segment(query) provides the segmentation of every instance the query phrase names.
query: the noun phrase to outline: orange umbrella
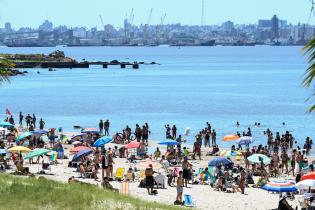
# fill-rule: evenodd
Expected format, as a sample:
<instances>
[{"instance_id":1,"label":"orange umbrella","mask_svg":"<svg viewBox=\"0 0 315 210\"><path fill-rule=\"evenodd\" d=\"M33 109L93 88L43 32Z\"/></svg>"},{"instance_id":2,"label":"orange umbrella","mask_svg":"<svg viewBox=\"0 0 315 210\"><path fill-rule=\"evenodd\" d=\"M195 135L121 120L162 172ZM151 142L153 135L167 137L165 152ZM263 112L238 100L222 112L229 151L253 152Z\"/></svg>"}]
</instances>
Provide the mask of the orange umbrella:
<instances>
[{"instance_id":1,"label":"orange umbrella","mask_svg":"<svg viewBox=\"0 0 315 210\"><path fill-rule=\"evenodd\" d=\"M301 177L301 180L315 180L315 172L310 172L306 174Z\"/></svg>"},{"instance_id":2,"label":"orange umbrella","mask_svg":"<svg viewBox=\"0 0 315 210\"><path fill-rule=\"evenodd\" d=\"M91 149L91 148L84 146L77 146L79 147L74 147L69 150L70 152L75 153L85 149Z\"/></svg>"},{"instance_id":3,"label":"orange umbrella","mask_svg":"<svg viewBox=\"0 0 315 210\"><path fill-rule=\"evenodd\" d=\"M231 141L236 140L240 138L238 135L233 134L231 135L227 135L223 137L223 141Z\"/></svg>"}]
</instances>

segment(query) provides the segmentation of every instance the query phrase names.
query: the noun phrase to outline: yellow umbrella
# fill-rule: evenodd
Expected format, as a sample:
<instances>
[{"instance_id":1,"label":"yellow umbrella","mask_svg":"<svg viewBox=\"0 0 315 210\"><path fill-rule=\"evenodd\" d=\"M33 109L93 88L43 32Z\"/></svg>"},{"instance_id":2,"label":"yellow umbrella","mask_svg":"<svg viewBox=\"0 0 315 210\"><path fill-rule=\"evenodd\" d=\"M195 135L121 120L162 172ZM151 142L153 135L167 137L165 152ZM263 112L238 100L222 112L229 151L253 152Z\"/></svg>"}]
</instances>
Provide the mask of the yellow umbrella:
<instances>
[{"instance_id":1,"label":"yellow umbrella","mask_svg":"<svg viewBox=\"0 0 315 210\"><path fill-rule=\"evenodd\" d=\"M8 150L8 151L13 152L20 152L27 153L31 151L32 151L32 150L26 147L22 146L16 146L14 147L13 147L9 149Z\"/></svg>"}]
</instances>

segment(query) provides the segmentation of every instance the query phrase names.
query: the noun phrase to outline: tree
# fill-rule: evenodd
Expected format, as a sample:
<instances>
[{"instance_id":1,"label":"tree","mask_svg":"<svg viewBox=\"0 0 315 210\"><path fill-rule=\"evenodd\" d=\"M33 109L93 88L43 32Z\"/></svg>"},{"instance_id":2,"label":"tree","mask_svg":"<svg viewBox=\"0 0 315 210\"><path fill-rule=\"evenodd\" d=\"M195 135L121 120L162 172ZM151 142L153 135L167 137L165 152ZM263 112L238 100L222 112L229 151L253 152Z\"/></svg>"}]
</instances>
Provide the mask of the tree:
<instances>
[{"instance_id":1,"label":"tree","mask_svg":"<svg viewBox=\"0 0 315 210\"><path fill-rule=\"evenodd\" d=\"M307 61L309 65L305 73L305 77L302 83L304 87L310 88L308 87L312 86L315 76L315 37L303 48L304 52L304 53L307 57ZM308 111L310 112L314 112L315 110L315 105L312 105L309 109ZM315 95L315 85L314 88L312 95L311 95L308 100L314 97Z\"/></svg>"},{"instance_id":2,"label":"tree","mask_svg":"<svg viewBox=\"0 0 315 210\"><path fill-rule=\"evenodd\" d=\"M14 64L11 62L5 59L0 59L0 83L5 82L9 82L9 77L12 76L12 68L14 68Z\"/></svg>"}]
</instances>

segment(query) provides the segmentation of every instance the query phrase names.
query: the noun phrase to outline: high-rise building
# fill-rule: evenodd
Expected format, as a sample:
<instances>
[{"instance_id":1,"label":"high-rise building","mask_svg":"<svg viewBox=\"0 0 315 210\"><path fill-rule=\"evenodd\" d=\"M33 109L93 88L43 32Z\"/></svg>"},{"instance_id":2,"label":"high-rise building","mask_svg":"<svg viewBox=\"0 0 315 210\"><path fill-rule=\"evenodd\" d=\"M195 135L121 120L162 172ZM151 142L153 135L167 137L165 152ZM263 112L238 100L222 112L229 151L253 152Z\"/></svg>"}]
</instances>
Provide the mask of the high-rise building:
<instances>
[{"instance_id":1,"label":"high-rise building","mask_svg":"<svg viewBox=\"0 0 315 210\"><path fill-rule=\"evenodd\" d=\"M271 37L272 39L276 39L279 38L279 20L277 16L275 15L274 15L271 20Z\"/></svg>"},{"instance_id":2,"label":"high-rise building","mask_svg":"<svg viewBox=\"0 0 315 210\"><path fill-rule=\"evenodd\" d=\"M12 23L6 22L5 25L5 31L7 32L11 32L12 31L11 24Z\"/></svg>"},{"instance_id":3,"label":"high-rise building","mask_svg":"<svg viewBox=\"0 0 315 210\"><path fill-rule=\"evenodd\" d=\"M271 26L271 20L258 20L258 27L261 28L270 28Z\"/></svg>"},{"instance_id":4,"label":"high-rise building","mask_svg":"<svg viewBox=\"0 0 315 210\"><path fill-rule=\"evenodd\" d=\"M229 32L231 32L234 28L234 23L231 21L227 21L223 23L222 26L222 30Z\"/></svg>"},{"instance_id":5,"label":"high-rise building","mask_svg":"<svg viewBox=\"0 0 315 210\"><path fill-rule=\"evenodd\" d=\"M44 20L46 21L39 26L39 30L44 31L52 31L53 29L53 23L47 20Z\"/></svg>"}]
</instances>

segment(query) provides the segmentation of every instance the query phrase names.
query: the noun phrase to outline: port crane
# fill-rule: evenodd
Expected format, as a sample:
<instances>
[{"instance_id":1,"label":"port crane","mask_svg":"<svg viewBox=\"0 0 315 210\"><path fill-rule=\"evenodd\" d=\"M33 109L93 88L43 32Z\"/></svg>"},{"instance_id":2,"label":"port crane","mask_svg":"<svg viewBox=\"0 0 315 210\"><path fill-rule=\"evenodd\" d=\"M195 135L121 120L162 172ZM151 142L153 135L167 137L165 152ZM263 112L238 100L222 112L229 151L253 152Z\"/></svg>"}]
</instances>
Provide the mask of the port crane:
<instances>
[{"instance_id":1,"label":"port crane","mask_svg":"<svg viewBox=\"0 0 315 210\"><path fill-rule=\"evenodd\" d=\"M166 17L166 12L162 18L161 16L161 24L156 26L156 45L159 45L160 37L162 33L164 24Z\"/></svg>"},{"instance_id":2,"label":"port crane","mask_svg":"<svg viewBox=\"0 0 315 210\"><path fill-rule=\"evenodd\" d=\"M108 35L105 24L104 23L103 19L101 15L99 15L101 23L103 27L105 37L108 38Z\"/></svg>"},{"instance_id":3,"label":"port crane","mask_svg":"<svg viewBox=\"0 0 315 210\"><path fill-rule=\"evenodd\" d=\"M148 41L148 28L150 24L152 18L153 8L151 8L148 19L147 23L144 25L143 38L143 40L144 38L143 43L146 45Z\"/></svg>"}]
</instances>

